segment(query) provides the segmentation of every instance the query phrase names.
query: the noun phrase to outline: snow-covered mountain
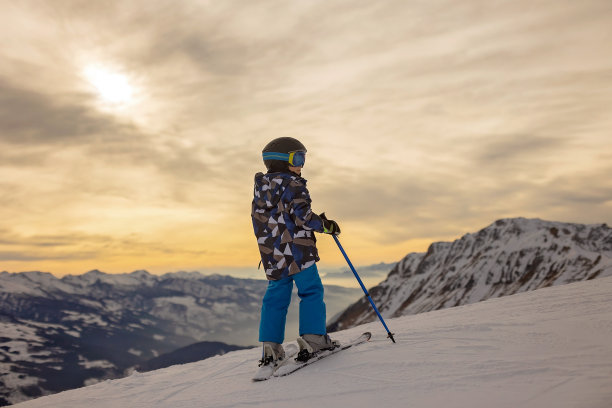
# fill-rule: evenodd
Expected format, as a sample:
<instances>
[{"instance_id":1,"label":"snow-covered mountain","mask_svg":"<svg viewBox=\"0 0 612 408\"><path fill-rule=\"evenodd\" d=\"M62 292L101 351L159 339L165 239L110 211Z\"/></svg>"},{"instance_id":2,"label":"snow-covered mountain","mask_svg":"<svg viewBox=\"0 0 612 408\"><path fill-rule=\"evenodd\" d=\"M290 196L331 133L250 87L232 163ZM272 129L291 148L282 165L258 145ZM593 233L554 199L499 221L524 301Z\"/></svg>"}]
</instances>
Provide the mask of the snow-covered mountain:
<instances>
[{"instance_id":1,"label":"snow-covered mountain","mask_svg":"<svg viewBox=\"0 0 612 408\"><path fill-rule=\"evenodd\" d=\"M103 379L121 377L134 366L147 365L149 360L197 342L221 342L247 346L256 344L261 300L267 284L265 280L242 279L218 275L206 276L196 272L180 272L156 276L142 270L127 274L108 274L95 270L82 275L66 276L60 279L48 273L34 272L14 273L0 272L0 405L86 385ZM326 286L326 293L330 316L344 308L358 297L360 290ZM296 308L292 308L287 329L293 338L297 332ZM206 348L209 355L230 350L227 345L211 343ZM193 349L183 349L192 355Z\"/></svg>"},{"instance_id":2,"label":"snow-covered mountain","mask_svg":"<svg viewBox=\"0 0 612 408\"><path fill-rule=\"evenodd\" d=\"M438 242L431 245L426 253L410 253L390 271L387 279L369 291L384 318L424 312L473 303L495 297L499 297L540 288L612 275L612 229L605 225L586 225L544 221L537 219L514 218L499 220L476 233L467 234L453 242ZM333 331L354 326L377 319L367 299L363 297L330 322L328 330Z\"/></svg>"},{"instance_id":3,"label":"snow-covered mountain","mask_svg":"<svg viewBox=\"0 0 612 408\"><path fill-rule=\"evenodd\" d=\"M378 321L334 334L334 338L345 341L364 331L371 331L374 335L370 342L331 356L289 376L256 383L251 382L260 354L259 349L237 351L197 362L145 373L136 373L127 378L105 382L17 404L16 408L163 408L240 407L263 408L308 407L331 408L347 407L490 408L608 408L612 399L610 376L612 361L612 277L532 291L455 308L390 319L388 324L396 334L396 345L390 342Z\"/></svg>"}]
</instances>

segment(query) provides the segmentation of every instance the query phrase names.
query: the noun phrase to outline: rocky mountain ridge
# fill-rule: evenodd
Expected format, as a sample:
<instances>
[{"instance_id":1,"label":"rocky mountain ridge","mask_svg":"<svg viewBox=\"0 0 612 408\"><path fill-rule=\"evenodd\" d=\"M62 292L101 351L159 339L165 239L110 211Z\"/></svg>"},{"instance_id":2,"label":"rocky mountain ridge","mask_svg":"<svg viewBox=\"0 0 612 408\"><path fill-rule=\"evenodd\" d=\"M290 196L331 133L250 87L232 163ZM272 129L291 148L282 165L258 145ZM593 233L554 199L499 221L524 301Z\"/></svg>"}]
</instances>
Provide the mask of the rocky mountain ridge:
<instances>
[{"instance_id":1,"label":"rocky mountain ridge","mask_svg":"<svg viewBox=\"0 0 612 408\"><path fill-rule=\"evenodd\" d=\"M384 281L369 290L370 294L384 317L393 317L424 312L473 303L495 297L499 297L540 288L612 275L612 229L605 224L591 225L551 222L538 219L513 218L499 220L478 232L467 234L452 242L439 242L431 244L427 253L410 253L394 267ZM363 297L337 316L327 325L330 332L373 321L376 317L368 301Z\"/></svg>"}]
</instances>

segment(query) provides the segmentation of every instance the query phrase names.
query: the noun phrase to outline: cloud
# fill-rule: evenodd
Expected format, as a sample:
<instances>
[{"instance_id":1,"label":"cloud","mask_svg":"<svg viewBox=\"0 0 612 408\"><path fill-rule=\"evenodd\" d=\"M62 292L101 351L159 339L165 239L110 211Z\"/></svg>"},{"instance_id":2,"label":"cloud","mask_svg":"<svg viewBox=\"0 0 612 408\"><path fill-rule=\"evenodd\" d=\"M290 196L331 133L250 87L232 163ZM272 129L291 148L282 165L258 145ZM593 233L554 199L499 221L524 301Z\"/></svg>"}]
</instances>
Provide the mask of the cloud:
<instances>
[{"instance_id":1,"label":"cloud","mask_svg":"<svg viewBox=\"0 0 612 408\"><path fill-rule=\"evenodd\" d=\"M4 144L0 143L0 166L9 167L14 169L24 167L38 167L47 165L50 158L48 148L37 146L16 146L13 144ZM8 184L0 182L0 191Z\"/></svg>"},{"instance_id":2,"label":"cloud","mask_svg":"<svg viewBox=\"0 0 612 408\"><path fill-rule=\"evenodd\" d=\"M96 236L88 236L84 234L56 235L40 235L26 236L15 233L7 229L3 229L0 233L0 261L8 262L11 261L34 261L57 260L87 260L95 258L100 252L99 248L107 244L111 241L108 237ZM92 244L98 248L91 248ZM86 249L89 245L90 249Z\"/></svg>"},{"instance_id":3,"label":"cloud","mask_svg":"<svg viewBox=\"0 0 612 408\"><path fill-rule=\"evenodd\" d=\"M381 174L363 174L339 177L343 181L317 189L317 197L312 205L326 211L328 216L341 223L356 223L370 230L370 237L380 243L391 243L417 237L438 237L446 234L455 228L444 220L454 217L460 219L467 217L466 208L471 200L473 192L465 189L462 181L449 183L453 174L429 175L404 173L391 174L385 172Z\"/></svg>"},{"instance_id":4,"label":"cloud","mask_svg":"<svg viewBox=\"0 0 612 408\"><path fill-rule=\"evenodd\" d=\"M0 261L25 261L64 260L68 261L85 260L92 262L103 260L107 261L112 258L136 256L136 257L181 256L200 257L208 251L190 249L140 236L136 234L125 234L121 236L72 232L64 234L22 235L5 229L0 231Z\"/></svg>"},{"instance_id":5,"label":"cloud","mask_svg":"<svg viewBox=\"0 0 612 408\"><path fill-rule=\"evenodd\" d=\"M89 100L85 98L63 98L15 86L0 77L0 122L2 129L0 136L0 164L5 170L29 167L42 169L52 167L51 173L56 173L65 166L82 169L64 181L80 192L99 191L100 181L117 183L117 179L102 180L91 177L91 169L101 164L118 167L129 173L129 168L153 168L160 176L158 180L171 186L176 192L188 183L194 183L213 176L216 172L205 162L206 157L200 154L203 147L184 146L171 139L160 144L158 137L110 114L102 113L88 105ZM16 189L16 183L6 181L2 190L9 191ZM185 197L192 186L188 186L183 193L174 195ZM69 154L78 151L82 154Z\"/></svg>"},{"instance_id":6,"label":"cloud","mask_svg":"<svg viewBox=\"0 0 612 408\"><path fill-rule=\"evenodd\" d=\"M170 0L97 2L72 0L45 5L19 1L1 6L0 33L6 39L0 51L0 160L2 205L0 216L15 231L39 231L24 237L23 248L2 235L6 257L63 256L68 249L84 253L120 242L130 228L152 238L127 240L124 246L146 255L145 247L180 253L174 242L201 239L212 252L248 253L245 240L253 173L263 170L260 149L275 136L294 136L310 148L305 171L315 208L360 234L354 243L368 251L366 263L381 259L376 255L411 242L454 238L505 216L525 216L564 220L610 222L610 132L612 121L607 111L612 102L610 90L610 1L554 3L526 14L524 0L494 5L388 2L286 2L272 1L175 2ZM80 74L88 64L114 67L133 81L137 103L126 111L105 111ZM84 248L58 238L73 232L92 246ZM98 234L114 241L95 241Z\"/></svg>"},{"instance_id":7,"label":"cloud","mask_svg":"<svg viewBox=\"0 0 612 408\"><path fill-rule=\"evenodd\" d=\"M605 176L612 173L612 166L607 164L602 166L595 166L589 169L581 169L572 174L562 174L552 179L544 186L535 184L527 192L525 202L521 203L521 207L525 207L532 214L545 213L554 220L566 220L574 222L585 222L589 223L610 222L609 217L612 210L612 178Z\"/></svg>"},{"instance_id":8,"label":"cloud","mask_svg":"<svg viewBox=\"0 0 612 408\"><path fill-rule=\"evenodd\" d=\"M0 78L0 122L2 126L2 132L0 140L18 145L41 145L84 144L96 141L102 134L112 138L133 136L135 129L130 125L116 121L111 116L102 114L86 106L85 101L77 104L68 102L63 102L53 95L48 95L12 85L4 78Z\"/></svg>"},{"instance_id":9,"label":"cloud","mask_svg":"<svg viewBox=\"0 0 612 408\"><path fill-rule=\"evenodd\" d=\"M475 151L476 164L489 167L500 164L506 164L510 162L516 162L523 163L528 160L544 160L548 157L553 156L556 151L563 150L568 141L568 137L546 137L529 134L515 134L513 135L491 135L483 139Z\"/></svg>"},{"instance_id":10,"label":"cloud","mask_svg":"<svg viewBox=\"0 0 612 408\"><path fill-rule=\"evenodd\" d=\"M0 261L19 261L24 262L39 261L62 260L66 261L83 260L90 260L97 254L94 252L72 252L59 255L47 254L42 254L38 251L34 252L22 252L0 251Z\"/></svg>"}]
</instances>

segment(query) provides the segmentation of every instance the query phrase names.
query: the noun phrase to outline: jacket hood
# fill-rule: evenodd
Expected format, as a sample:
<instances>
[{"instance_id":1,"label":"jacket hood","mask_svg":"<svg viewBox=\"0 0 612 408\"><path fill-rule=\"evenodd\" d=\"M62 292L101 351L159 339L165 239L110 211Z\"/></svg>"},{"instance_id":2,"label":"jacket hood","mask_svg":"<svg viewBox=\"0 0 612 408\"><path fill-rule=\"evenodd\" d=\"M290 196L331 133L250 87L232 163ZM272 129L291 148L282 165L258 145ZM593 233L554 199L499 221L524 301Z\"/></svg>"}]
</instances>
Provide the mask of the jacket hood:
<instances>
[{"instance_id":1,"label":"jacket hood","mask_svg":"<svg viewBox=\"0 0 612 408\"><path fill-rule=\"evenodd\" d=\"M255 190L259 192L259 199L265 202L267 208L272 208L277 206L287 185L293 180L306 184L306 180L293 173L288 172L274 173L270 173L264 174L260 172L255 175Z\"/></svg>"}]
</instances>

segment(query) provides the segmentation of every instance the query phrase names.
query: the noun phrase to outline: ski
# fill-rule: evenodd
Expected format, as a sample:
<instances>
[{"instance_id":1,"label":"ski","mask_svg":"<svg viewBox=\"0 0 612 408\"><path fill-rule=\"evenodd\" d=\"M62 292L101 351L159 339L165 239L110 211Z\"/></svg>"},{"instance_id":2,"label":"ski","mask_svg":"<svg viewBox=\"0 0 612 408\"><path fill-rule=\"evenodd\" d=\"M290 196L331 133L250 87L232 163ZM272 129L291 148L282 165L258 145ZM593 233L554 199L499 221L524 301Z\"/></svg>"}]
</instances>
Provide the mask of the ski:
<instances>
[{"instance_id":1,"label":"ski","mask_svg":"<svg viewBox=\"0 0 612 408\"><path fill-rule=\"evenodd\" d=\"M280 365L272 374L276 377L286 376L311 364L324 358L362 343L369 341L371 334L370 332L365 332L358 337L332 350L326 350L315 354L305 362L296 361L296 359L292 359L292 362L288 362L290 359L286 359L284 364Z\"/></svg>"},{"instance_id":2,"label":"ski","mask_svg":"<svg viewBox=\"0 0 612 408\"><path fill-rule=\"evenodd\" d=\"M268 379L281 367L293 360L293 357L297 354L299 350L296 344L289 344L284 348L285 352L285 358L277 363L275 366L270 364L261 366L258 370L255 375L252 379L255 382L260 381L264 381Z\"/></svg>"}]
</instances>

